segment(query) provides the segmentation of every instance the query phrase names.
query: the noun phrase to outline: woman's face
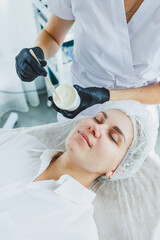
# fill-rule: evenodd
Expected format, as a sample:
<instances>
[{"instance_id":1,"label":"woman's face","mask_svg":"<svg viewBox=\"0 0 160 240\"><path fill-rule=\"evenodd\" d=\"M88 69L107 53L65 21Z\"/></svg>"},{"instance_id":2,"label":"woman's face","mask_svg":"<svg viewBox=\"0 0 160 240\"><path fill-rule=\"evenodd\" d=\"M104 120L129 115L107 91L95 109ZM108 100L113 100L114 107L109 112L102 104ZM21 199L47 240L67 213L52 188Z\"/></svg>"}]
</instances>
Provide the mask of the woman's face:
<instances>
[{"instance_id":1,"label":"woman's face","mask_svg":"<svg viewBox=\"0 0 160 240\"><path fill-rule=\"evenodd\" d=\"M131 144L133 137L133 126L131 121L129 117L123 112L119 110L115 109L116 110L110 110L96 114L96 116L92 118L88 118L81 120L68 136L66 140L66 149L70 157L74 162L76 166L88 172L92 173L96 173L100 175L104 174L108 172L112 172L111 176L114 171L120 163L128 149Z\"/></svg>"}]
</instances>

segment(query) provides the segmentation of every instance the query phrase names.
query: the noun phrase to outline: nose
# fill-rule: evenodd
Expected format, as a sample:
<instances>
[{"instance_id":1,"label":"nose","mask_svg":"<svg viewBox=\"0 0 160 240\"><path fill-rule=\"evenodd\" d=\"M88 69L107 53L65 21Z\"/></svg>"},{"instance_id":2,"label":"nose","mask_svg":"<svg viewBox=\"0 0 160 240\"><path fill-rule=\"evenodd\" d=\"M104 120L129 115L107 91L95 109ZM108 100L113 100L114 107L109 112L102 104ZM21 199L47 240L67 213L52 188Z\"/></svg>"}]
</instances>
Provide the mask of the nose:
<instances>
[{"instance_id":1,"label":"nose","mask_svg":"<svg viewBox=\"0 0 160 240\"><path fill-rule=\"evenodd\" d=\"M102 132L103 124L99 125L99 124L93 122L93 123L89 125L89 129L91 133L92 133L95 138L99 138L101 136Z\"/></svg>"}]
</instances>

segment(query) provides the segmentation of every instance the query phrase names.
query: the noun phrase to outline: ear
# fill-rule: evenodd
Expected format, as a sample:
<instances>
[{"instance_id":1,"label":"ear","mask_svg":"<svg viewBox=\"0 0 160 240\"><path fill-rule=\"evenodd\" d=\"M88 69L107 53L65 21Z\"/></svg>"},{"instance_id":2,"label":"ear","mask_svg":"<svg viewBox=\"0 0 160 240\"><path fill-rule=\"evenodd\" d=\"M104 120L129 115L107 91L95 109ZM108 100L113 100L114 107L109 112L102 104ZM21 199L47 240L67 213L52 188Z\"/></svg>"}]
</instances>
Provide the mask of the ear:
<instances>
[{"instance_id":1,"label":"ear","mask_svg":"<svg viewBox=\"0 0 160 240\"><path fill-rule=\"evenodd\" d=\"M111 178L113 175L115 171L116 170L113 170L106 172L106 174L105 174L108 179L112 179Z\"/></svg>"}]
</instances>

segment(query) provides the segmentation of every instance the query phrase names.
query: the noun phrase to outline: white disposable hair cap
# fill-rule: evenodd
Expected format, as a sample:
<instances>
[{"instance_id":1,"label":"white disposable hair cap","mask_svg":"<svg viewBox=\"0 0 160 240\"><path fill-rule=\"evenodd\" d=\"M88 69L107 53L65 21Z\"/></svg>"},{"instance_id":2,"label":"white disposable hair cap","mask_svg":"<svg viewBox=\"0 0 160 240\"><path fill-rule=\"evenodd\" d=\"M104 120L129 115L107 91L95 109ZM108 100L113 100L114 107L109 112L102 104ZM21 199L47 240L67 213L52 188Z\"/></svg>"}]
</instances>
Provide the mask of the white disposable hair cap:
<instances>
[{"instance_id":1,"label":"white disposable hair cap","mask_svg":"<svg viewBox=\"0 0 160 240\"><path fill-rule=\"evenodd\" d=\"M130 177L135 173L136 173L149 153L153 150L156 142L157 128L154 126L151 114L146 108L145 105L133 100L120 100L122 101L107 102L101 105L99 105L98 109L96 109L97 112L114 109L118 109L122 111L128 116L129 116L133 124L134 130L134 136L131 144L127 152L121 162L119 166L118 166L110 180L104 175L99 178L103 180L106 179L110 181L116 180L123 179Z\"/></svg>"}]
</instances>

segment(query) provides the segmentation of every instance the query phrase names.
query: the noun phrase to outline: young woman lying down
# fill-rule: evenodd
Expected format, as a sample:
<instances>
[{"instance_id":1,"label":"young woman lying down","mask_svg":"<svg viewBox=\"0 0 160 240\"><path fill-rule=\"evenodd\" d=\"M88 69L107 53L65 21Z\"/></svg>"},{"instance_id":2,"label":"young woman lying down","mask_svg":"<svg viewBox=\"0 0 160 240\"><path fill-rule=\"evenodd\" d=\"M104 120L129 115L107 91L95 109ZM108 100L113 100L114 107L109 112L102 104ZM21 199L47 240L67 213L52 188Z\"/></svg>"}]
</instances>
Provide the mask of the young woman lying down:
<instances>
[{"instance_id":1,"label":"young woman lying down","mask_svg":"<svg viewBox=\"0 0 160 240\"><path fill-rule=\"evenodd\" d=\"M135 101L122 101L118 102L110 102L97 107L97 115L80 120L70 133L65 142L65 151L54 149L49 149L36 138L28 134L8 131L1 135L0 142L0 235L3 240L7 239L22 240L65 240L98 240L98 235L96 225L93 218L93 207L92 202L96 195L90 188L91 184L99 178L105 181L114 181L130 177L139 169L147 155L152 150L154 143L154 132L151 126L150 116L146 109L139 103Z\"/></svg>"}]
</instances>

